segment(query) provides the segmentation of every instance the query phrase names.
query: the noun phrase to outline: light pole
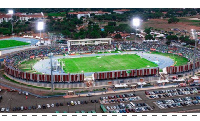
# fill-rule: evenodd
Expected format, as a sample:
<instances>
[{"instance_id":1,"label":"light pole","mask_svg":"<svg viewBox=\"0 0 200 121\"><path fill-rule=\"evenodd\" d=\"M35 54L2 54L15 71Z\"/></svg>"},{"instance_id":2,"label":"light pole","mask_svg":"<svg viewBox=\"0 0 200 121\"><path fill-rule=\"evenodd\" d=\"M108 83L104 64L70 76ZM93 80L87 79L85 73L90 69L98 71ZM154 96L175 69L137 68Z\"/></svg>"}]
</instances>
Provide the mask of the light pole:
<instances>
[{"instance_id":1,"label":"light pole","mask_svg":"<svg viewBox=\"0 0 200 121\"><path fill-rule=\"evenodd\" d=\"M52 94L53 92L54 88L53 90L54 86L53 83L54 85L53 78L53 67L52 63L53 65L52 60L52 55L53 57L52 49L52 45L53 41L51 44L51 46L50 51L51 49L50 57L51 71L51 84Z\"/></svg>"},{"instance_id":2,"label":"light pole","mask_svg":"<svg viewBox=\"0 0 200 121\"><path fill-rule=\"evenodd\" d=\"M135 38L135 43L136 41L137 28L140 24L140 19L138 18L133 18L133 26L137 27L136 28L135 31L136 29Z\"/></svg>"},{"instance_id":3,"label":"light pole","mask_svg":"<svg viewBox=\"0 0 200 121\"><path fill-rule=\"evenodd\" d=\"M11 16L11 21L12 27L11 31L13 35L13 21L12 17L14 13L14 11L12 10L8 10L8 14L12 15Z\"/></svg>"},{"instance_id":4,"label":"light pole","mask_svg":"<svg viewBox=\"0 0 200 121\"><path fill-rule=\"evenodd\" d=\"M68 106L68 114L69 112L69 104Z\"/></svg>"},{"instance_id":5,"label":"light pole","mask_svg":"<svg viewBox=\"0 0 200 121\"><path fill-rule=\"evenodd\" d=\"M41 43L41 32L44 28L44 22L43 21L39 21L37 24L37 30L41 31L40 32L40 45Z\"/></svg>"},{"instance_id":6,"label":"light pole","mask_svg":"<svg viewBox=\"0 0 200 121\"><path fill-rule=\"evenodd\" d=\"M195 38L195 45L193 59L193 77L195 74L195 69L196 55L196 51L198 39L197 38L196 30L192 29L191 30L193 38L194 40Z\"/></svg>"}]
</instances>

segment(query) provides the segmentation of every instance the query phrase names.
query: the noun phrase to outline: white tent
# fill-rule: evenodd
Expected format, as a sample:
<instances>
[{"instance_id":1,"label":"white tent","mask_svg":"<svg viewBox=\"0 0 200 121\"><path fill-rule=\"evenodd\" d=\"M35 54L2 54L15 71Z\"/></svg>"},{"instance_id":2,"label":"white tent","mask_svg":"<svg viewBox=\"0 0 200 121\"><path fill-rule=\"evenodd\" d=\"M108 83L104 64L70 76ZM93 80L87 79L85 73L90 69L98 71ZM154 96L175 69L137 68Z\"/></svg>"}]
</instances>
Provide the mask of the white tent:
<instances>
[{"instance_id":1,"label":"white tent","mask_svg":"<svg viewBox=\"0 0 200 121\"><path fill-rule=\"evenodd\" d=\"M165 80L162 81L164 82L169 82L167 79Z\"/></svg>"},{"instance_id":2,"label":"white tent","mask_svg":"<svg viewBox=\"0 0 200 121\"><path fill-rule=\"evenodd\" d=\"M159 79L157 82L158 83L162 83Z\"/></svg>"},{"instance_id":3,"label":"white tent","mask_svg":"<svg viewBox=\"0 0 200 121\"><path fill-rule=\"evenodd\" d=\"M167 80L161 80L157 81L157 83L159 83L170 82Z\"/></svg>"},{"instance_id":4,"label":"white tent","mask_svg":"<svg viewBox=\"0 0 200 121\"><path fill-rule=\"evenodd\" d=\"M183 79L176 79L178 80L175 79L172 81L177 82L183 82L185 80Z\"/></svg>"},{"instance_id":5,"label":"white tent","mask_svg":"<svg viewBox=\"0 0 200 121\"><path fill-rule=\"evenodd\" d=\"M125 87L128 87L128 85L124 84L116 84L115 86L114 84L115 88Z\"/></svg>"},{"instance_id":6,"label":"white tent","mask_svg":"<svg viewBox=\"0 0 200 121\"><path fill-rule=\"evenodd\" d=\"M144 82L139 82L136 84L141 85L146 85L146 83Z\"/></svg>"}]
</instances>

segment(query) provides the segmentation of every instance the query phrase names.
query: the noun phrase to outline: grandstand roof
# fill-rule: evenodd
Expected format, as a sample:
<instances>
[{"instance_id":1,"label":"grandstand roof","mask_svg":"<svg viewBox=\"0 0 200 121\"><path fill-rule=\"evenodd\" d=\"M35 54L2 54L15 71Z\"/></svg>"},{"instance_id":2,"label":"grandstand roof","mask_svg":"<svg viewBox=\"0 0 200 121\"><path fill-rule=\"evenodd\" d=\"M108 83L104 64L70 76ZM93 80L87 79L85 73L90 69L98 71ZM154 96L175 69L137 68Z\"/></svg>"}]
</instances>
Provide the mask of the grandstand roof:
<instances>
[{"instance_id":1,"label":"grandstand roof","mask_svg":"<svg viewBox=\"0 0 200 121\"><path fill-rule=\"evenodd\" d=\"M113 38L96 38L94 39L86 39L74 40L67 40L70 41L87 41L100 40L111 40Z\"/></svg>"}]
</instances>

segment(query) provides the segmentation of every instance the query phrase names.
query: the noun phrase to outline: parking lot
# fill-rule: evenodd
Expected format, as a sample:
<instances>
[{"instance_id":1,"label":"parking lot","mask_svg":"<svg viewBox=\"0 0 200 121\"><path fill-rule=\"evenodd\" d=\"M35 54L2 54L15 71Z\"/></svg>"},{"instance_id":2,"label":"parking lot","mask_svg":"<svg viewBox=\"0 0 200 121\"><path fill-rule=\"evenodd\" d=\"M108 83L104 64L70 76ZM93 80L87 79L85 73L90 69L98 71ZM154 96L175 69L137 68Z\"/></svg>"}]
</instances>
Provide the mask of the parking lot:
<instances>
[{"instance_id":1,"label":"parking lot","mask_svg":"<svg viewBox=\"0 0 200 121\"><path fill-rule=\"evenodd\" d=\"M116 107L117 110L117 106L122 108L121 111L125 113L125 111L130 113L137 112L154 113L181 112L179 111L186 112L200 112L198 109L200 109L200 105L196 104L192 104L188 106L181 106L174 108L165 108L161 109L155 102L159 101L160 100L171 100L173 99L182 98L200 96L200 93L193 93L185 95L178 96L178 95L171 96L160 98L151 99L147 97L145 93L147 91L134 91L118 93L99 95L94 95L91 97L85 97L65 98L61 97L45 98L38 98L31 95L25 96L27 95L23 94L19 95L18 92L9 92L6 90L1 90L0 94L2 97L2 99L0 103L0 109L4 108L4 113L6 112L6 108L10 108L8 112L13 113L48 113L53 113L57 112L61 113L66 112L72 113L79 112L87 112L91 113L91 111L94 112L101 113L100 104L102 104L106 107L108 106L110 108L110 112L113 112ZM178 89L176 88L183 90L186 88L184 87L182 88L174 87L173 88L148 90L149 91L171 90ZM131 107L131 101L134 105L136 105ZM193 88L194 90L194 87L190 87L188 88ZM71 102L71 101L73 101L73 106ZM23 110L21 110L21 109L23 105ZM122 107L120 106L125 106L126 108ZM106 101L103 103L102 100ZM195 100L194 103L196 102Z\"/></svg>"}]
</instances>

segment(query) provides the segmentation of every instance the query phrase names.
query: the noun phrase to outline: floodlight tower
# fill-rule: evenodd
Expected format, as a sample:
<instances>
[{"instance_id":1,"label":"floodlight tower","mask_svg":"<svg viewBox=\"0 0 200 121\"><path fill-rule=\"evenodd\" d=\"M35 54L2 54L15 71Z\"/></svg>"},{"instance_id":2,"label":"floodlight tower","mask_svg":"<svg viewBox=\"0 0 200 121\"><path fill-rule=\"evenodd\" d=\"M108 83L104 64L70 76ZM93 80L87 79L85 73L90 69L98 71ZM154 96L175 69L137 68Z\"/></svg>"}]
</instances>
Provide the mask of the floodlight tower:
<instances>
[{"instance_id":1,"label":"floodlight tower","mask_svg":"<svg viewBox=\"0 0 200 121\"><path fill-rule=\"evenodd\" d=\"M195 45L193 59L193 77L195 74L195 66L196 58L196 54L197 42L198 42L196 30L192 29L191 30L193 38L194 40L195 38Z\"/></svg>"},{"instance_id":2,"label":"floodlight tower","mask_svg":"<svg viewBox=\"0 0 200 121\"><path fill-rule=\"evenodd\" d=\"M135 43L136 41L137 28L140 24L140 19L138 18L133 18L133 26L137 27L136 28L135 31L136 29L135 38Z\"/></svg>"},{"instance_id":3,"label":"floodlight tower","mask_svg":"<svg viewBox=\"0 0 200 121\"><path fill-rule=\"evenodd\" d=\"M12 34L13 34L13 18L12 17L14 13L15 12L11 9L12 10L8 10L8 14L12 15L11 16L11 20L12 28L11 30Z\"/></svg>"},{"instance_id":4,"label":"floodlight tower","mask_svg":"<svg viewBox=\"0 0 200 121\"><path fill-rule=\"evenodd\" d=\"M37 24L37 30L41 31L40 32L40 45L41 43L41 32L44 28L44 22L43 21L39 21Z\"/></svg>"}]
</instances>

